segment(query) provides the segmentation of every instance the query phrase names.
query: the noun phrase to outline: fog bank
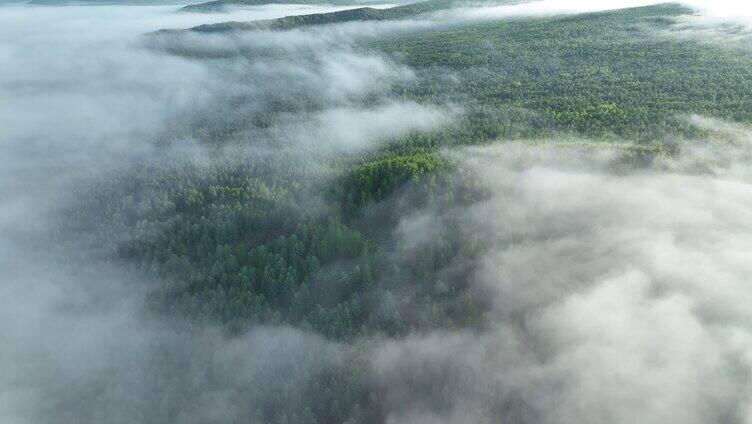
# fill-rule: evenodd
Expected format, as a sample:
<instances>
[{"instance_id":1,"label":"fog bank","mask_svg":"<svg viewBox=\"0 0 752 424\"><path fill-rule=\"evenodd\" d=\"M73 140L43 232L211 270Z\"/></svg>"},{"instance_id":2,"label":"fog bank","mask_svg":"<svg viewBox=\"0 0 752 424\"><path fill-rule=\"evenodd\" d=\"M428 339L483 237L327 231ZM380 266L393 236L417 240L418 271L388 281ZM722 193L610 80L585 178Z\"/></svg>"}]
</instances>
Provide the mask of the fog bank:
<instances>
[{"instance_id":1,"label":"fog bank","mask_svg":"<svg viewBox=\"0 0 752 424\"><path fill-rule=\"evenodd\" d=\"M253 55L220 54L199 60L154 49L140 34L165 27L184 27L223 20L261 19L335 8L274 5L215 15L174 14L174 7L87 7L45 8L0 7L0 221L0 421L14 424L79 423L262 423L272 410L275 423L311 421L311 408L333 399L319 384L334 381L352 396L375 397L387 423L666 423L749 423L752 389L752 324L749 253L752 249L752 130L743 125L697 116L683 118L710 134L704 142L675 141L679 153L660 155L635 165L630 145L567 137L527 142L502 140L487 146L449 149L441 152L457 167L456 182L471 176L486 194L482 200L438 209L427 206L399 218L394 256L405 257L448 240L483 243L479 257L450 257L438 266L471 270L471 290L487 294L486 325L475 329L416 331L399 338L369 333L335 343L309 330L278 325L256 326L236 336L211 325L193 325L151 311L150 296L164 282L114 258L102 245L66 227L65 217L88 189L145 164L161 171L185 163L198 168L262 164L273 154L288 154L307 166L323 165L325 157L367 154L395 137L443 128L463 116L461 106L424 104L388 95L390 86L415 80L415 70L370 50L357 50L353 40L432 24L407 22L350 24L316 29L166 40L164 45L201 53L251 51ZM575 13L647 4L640 1L603 4L546 0L523 5L473 9L443 17L448 20ZM718 2L701 12L724 20L734 16ZM132 235L112 230L113 244ZM394 196L409 200L410 184ZM252 119L270 113L263 126Z\"/></svg>"},{"instance_id":2,"label":"fog bank","mask_svg":"<svg viewBox=\"0 0 752 424\"><path fill-rule=\"evenodd\" d=\"M348 47L300 50L305 56L286 55L258 60L199 61L153 51L140 34L166 27L183 27L229 19L260 19L340 9L326 6L282 6L274 5L215 15L176 14L174 7L111 6L54 8L0 7L0 144L0 346L0 422L17 424L73 422L80 423L223 423L249 419L259 410L286 412L287 408L301 409L315 398L314 382L342 362L342 348L306 331L282 327L256 328L236 339L215 328L185 328L149 312L146 299L158 283L126 264L113 263L106 252L92 251L92 242L65 229L63 213L80 201L82 192L147 160L169 164L184 161L206 165L217 159L208 153L214 141L188 129L209 115L219 127L266 108L279 98L299 99L302 113L312 101L319 111L279 120L280 125L264 130L248 127L226 133L235 146L227 154L251 162L264 144L279 142L301 147L299 155L321 154L372 148L385 138L413 130L428 129L448 123L446 111L429 105L386 100L366 107L358 100L397 81L413 78L410 70L375 55L353 53ZM228 99L244 99L242 111L226 107Z\"/></svg>"},{"instance_id":3,"label":"fog bank","mask_svg":"<svg viewBox=\"0 0 752 424\"><path fill-rule=\"evenodd\" d=\"M486 240L491 244L474 277L477 284L493 294L492 329L479 333L435 333L386 343L373 350L374 373L396 387L408 387L391 396L391 423L454 422L541 422L546 423L607 422L746 422L750 412L752 318L746 305L752 300L746 282L752 271L745 256L752 248L752 237L745 224L752 216L752 175L745 165L752 152L748 130L729 143L685 145L679 157L660 158L647 168L618 170L623 151L595 143L585 147L559 147L549 144L513 143L501 146L464 149L452 153L468 172L477 172L493 194L486 201L449 211L430 210L406 219L401 226L435 236L418 244L406 239L407 253L449 236L440 224L448 219L461 225L460 238Z\"/></svg>"}]
</instances>

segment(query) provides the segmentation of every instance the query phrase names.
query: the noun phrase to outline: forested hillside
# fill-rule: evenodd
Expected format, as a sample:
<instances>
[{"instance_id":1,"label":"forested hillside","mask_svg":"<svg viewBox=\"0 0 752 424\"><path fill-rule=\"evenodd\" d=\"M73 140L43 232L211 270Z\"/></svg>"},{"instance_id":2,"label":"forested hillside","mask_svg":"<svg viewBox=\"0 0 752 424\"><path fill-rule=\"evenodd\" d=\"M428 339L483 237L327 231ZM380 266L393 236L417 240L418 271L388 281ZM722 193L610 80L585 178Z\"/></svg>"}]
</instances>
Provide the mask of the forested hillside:
<instances>
[{"instance_id":1,"label":"forested hillside","mask_svg":"<svg viewBox=\"0 0 752 424\"><path fill-rule=\"evenodd\" d=\"M535 18L469 24L393 35L363 44L362 48L382 52L416 70L417 78L389 87L391 97L431 104L459 104L464 110L459 121L441 130L417 132L390 140L384 148L351 157L329 157L321 169L307 170L297 161L289 162L284 155L273 155L262 163L246 163L213 169L205 176L186 170L184 178L160 168L157 179L147 167L136 178L147 178L153 191L133 210L136 193L127 194L128 204L117 200L129 186L115 183L116 193L101 199L121 221L117 225L138 230L143 236L119 247L120 255L177 282L161 295L166 305L192 317L215 318L234 325L244 322L283 322L308 325L330 337L345 338L375 331L394 334L435 327L483 325L484 295L467 290L470 269L450 267L454 263L465 263L484 248L481 242L458 241L449 221L445 228L448 233L410 259L394 257L395 246L391 236L400 217L423 208L446 208L483 199L483 191L455 177L451 161L441 153L444 148L514 139L544 139L556 136L636 141L624 151L625 159L640 164L654 155L671 155L675 138L700 138L708 131L681 118L698 114L752 123L752 55L687 41L642 35L647 31L670 31L673 18L691 12L679 4L648 7L567 17ZM432 1L386 10L364 9L288 18L256 25L277 29L361 19L399 19L420 12L449 7L448 1ZM216 130L221 121L209 123L216 137L195 130L203 142L217 144L233 138L233 132L257 127L252 114ZM378 306L397 301L405 304L387 314ZM324 202L317 208L305 205L311 192ZM242 24L232 24L235 29L248 29Z\"/></svg>"},{"instance_id":2,"label":"forested hillside","mask_svg":"<svg viewBox=\"0 0 752 424\"><path fill-rule=\"evenodd\" d=\"M181 8L180 12L203 13L212 13L230 10L236 7L244 7L264 5L275 4L320 4L320 2L315 1L297 0L295 1L289 0L216 0L207 2L188 5ZM341 1L328 2L328 4L338 4L350 6L353 2ZM378 4L377 2L369 1L363 1L358 4Z\"/></svg>"},{"instance_id":3,"label":"forested hillside","mask_svg":"<svg viewBox=\"0 0 752 424\"><path fill-rule=\"evenodd\" d=\"M317 14L291 16L278 19L248 22L227 22L197 26L189 30L199 32L220 32L266 30L289 30L302 27L363 21L404 20L424 16L430 13L466 6L471 4L475 5L484 3L469 3L465 0L430 0L393 7L383 8L364 7L334 12ZM520 3L520 0L500 0L492 3L496 5Z\"/></svg>"},{"instance_id":4,"label":"forested hillside","mask_svg":"<svg viewBox=\"0 0 752 424\"><path fill-rule=\"evenodd\" d=\"M308 328L330 339L347 340L371 334L398 336L431 329L484 328L488 294L470 284L476 261L487 247L483 239L463 235L449 212L430 241L411 255L402 257L397 229L401 218L423 210L447 211L482 200L487 196L471 174L458 179L452 160L442 153L446 148L515 139L578 138L636 141L623 149L624 159L639 166L655 155L672 155L676 138L701 138L707 131L681 118L695 113L742 122L752 122L752 55L667 37L644 37L647 32L671 31L674 18L691 12L679 4L650 7L567 17L535 18L448 25L421 31L408 31L365 42L357 48L379 52L415 70L416 78L394 84L378 98L358 99L365 104L390 97L427 104L454 104L463 109L462 116L448 127L391 138L383 148L348 156L325 154L320 166L314 168L294 155L276 154L198 170L188 165L148 165L105 186L105 191L91 193L90 211L72 213L100 223L104 235L114 227L134 237L114 247L113 254L170 283L154 292L153 305L164 313L201 321L218 321L236 333L253 324L287 324ZM248 24L234 23L197 27L193 31L287 30L304 26L359 21L402 19L451 7L451 2L433 1L383 10L367 8ZM297 413L310 414L319 422L382 422L379 395L350 385L339 377L323 382L335 397L314 409L284 415L294 422L308 422ZM278 118L301 109L283 104L263 117L254 114L201 122L191 131L200 141L222 149L223 144L278 122ZM252 61L256 51L242 52Z\"/></svg>"},{"instance_id":5,"label":"forested hillside","mask_svg":"<svg viewBox=\"0 0 752 424\"><path fill-rule=\"evenodd\" d=\"M65 204L54 240L85 239L77 256L123 267L138 281L148 281L146 313L188 333L211 327L231 341L259 328L291 328L320 339L339 354L305 351L274 372L250 379L228 395L208 370L206 382L184 381L186 389L161 391L142 413L143 422L189 422L179 400L219 396L230 419L215 411L204 422L272 423L565 422L630 422L618 413L594 413L587 377L567 375L569 363L591 365L569 346L617 345L604 327L622 328L633 310L683 317L672 304L647 308L639 288L614 298L638 300L590 325L587 281L605 279L637 267L660 283L644 292L671 293L677 270L690 262L669 246L723 235L722 229L677 231L670 217L713 221L699 212L682 214L664 204L667 198L690 204L701 197L671 186L679 177L705 188L697 175L747 175L734 158L704 150L737 139L752 122L752 55L743 28L728 26L737 43L722 45L685 34L697 12L679 3L588 13L500 14L501 7L523 2L428 1L386 8L362 8L269 20L218 23L145 34L139 41L150 53L197 66L190 71L207 76L203 102L173 109L147 144L153 148L76 187L75 200ZM735 420L741 413L720 393L703 416ZM183 11L216 11L228 6L257 4L224 0L187 7ZM659 325L651 322L634 331L640 349L658 340L642 334ZM555 418L555 405L578 403L583 407L564 419ZM582 391L563 401L558 397L574 379ZM721 320L727 311L697 308L711 320ZM714 239L687 255L714 250L721 242ZM659 247L641 242L654 233L661 234ZM724 203L732 211L746 208L741 201ZM702 193L718 193L724 186L719 182ZM651 364L671 361L645 354ZM641 409L641 399L632 399L630 410ZM174 375L158 383L172 388ZM642 259L646 251L655 255L655 262Z\"/></svg>"}]
</instances>

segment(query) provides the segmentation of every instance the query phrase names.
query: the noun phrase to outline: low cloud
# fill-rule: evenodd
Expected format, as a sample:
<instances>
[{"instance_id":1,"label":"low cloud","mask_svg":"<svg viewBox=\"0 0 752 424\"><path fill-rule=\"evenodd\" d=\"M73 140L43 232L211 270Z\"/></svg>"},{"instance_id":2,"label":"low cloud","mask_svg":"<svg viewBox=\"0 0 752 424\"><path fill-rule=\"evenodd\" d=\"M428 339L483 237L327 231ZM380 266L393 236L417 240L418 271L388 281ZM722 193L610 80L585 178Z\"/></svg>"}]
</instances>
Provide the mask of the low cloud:
<instances>
[{"instance_id":1,"label":"low cloud","mask_svg":"<svg viewBox=\"0 0 752 424\"><path fill-rule=\"evenodd\" d=\"M516 143L460 150L452 153L462 168L478 173L492 194L487 200L451 211L465 239L481 237L491 243L473 278L476 284L494 295L490 329L478 332L434 333L386 343L374 351L374 372L386 380L409 385L406 392L393 398L391 422L533 422L556 423L595 422L662 422L679 418L684 422L745 422L749 408L751 317L745 306L751 301L745 282L752 269L744 258L752 246L752 235L743 230L752 214L752 175L738 166L749 159L750 137L736 135L733 142L687 145L679 156L658 158L650 167L616 171L622 151L593 144L589 147L562 147ZM401 227L437 228L430 218L447 211L428 211ZM695 122L713 123L720 132L721 122L694 117Z\"/></svg>"},{"instance_id":2,"label":"low cloud","mask_svg":"<svg viewBox=\"0 0 752 424\"><path fill-rule=\"evenodd\" d=\"M274 415L282 422L289 410L302 411L321 394L319 384L342 372L381 397L384 417L388 423L508 422L513 423L749 422L752 362L752 319L748 286L752 212L751 131L742 125L696 116L685 119L715 136L710 143L682 143L678 156L659 156L643 168L623 166L624 149L586 140L558 147L553 143L510 143L445 152L464 173L474 175L489 195L484 200L443 210L426 209L402 219L397 231L403 255L430 243L445 230L440 217L451 216L460 240L484 240L488 247L471 267L473 288L489 295L486 328L418 333L399 338L372 336L336 344L300 328L256 327L236 338L210 327L186 328L151 313L145 305L156 282L124 264L107 262L84 241L59 228L59 210L77 199L78 190L156 154L168 162L196 159L220 166L222 162L206 152L211 137L192 129L208 118L226 141L237 142L222 156L253 159L255 144L289 142L304 155L314 149L350 153L369 149L392 137L443 127L463 112L450 106L429 105L378 96L392 84L415 78L411 70L378 55L354 52L347 40L335 48L338 35L358 33L356 25L252 36L215 36L185 41L180 48L235 51L269 44L275 54L195 60L148 49L138 40L142 32L218 17L172 15L173 8L107 7L91 10L0 8L0 97L12 100L0 105L0 240L0 418L13 424L72 422L228 423ZM588 3L543 2L498 9L497 17L604 10ZM279 116L270 128L258 128L243 120L281 99L300 114ZM309 9L271 5L266 11L277 14ZM384 28L368 23L361 34L374 34ZM162 145L175 128L184 130Z\"/></svg>"},{"instance_id":3,"label":"low cloud","mask_svg":"<svg viewBox=\"0 0 752 424\"><path fill-rule=\"evenodd\" d=\"M291 410L301 413L316 396L316 382L340 368L347 349L303 330L281 327L256 327L240 337L230 337L214 328L188 328L151 313L146 304L157 284L134 268L106 260L106 252L91 251L91 242L60 228L61 211L80 201L81 192L111 176L126 175L136 163L193 163L216 167L234 158L264 160L253 152L278 141L301 146L301 157L314 149L354 152L376 146L382 139L445 125L450 113L436 107L384 98L366 106L361 98L385 90L391 83L413 79L412 71L377 55L354 53L346 42L341 48L300 41L298 51L275 50L273 57L202 60L166 54L149 48L141 34L167 26L227 19L227 15L182 15L167 7L73 7L67 8L0 7L0 97L9 100L0 104L0 195L0 346L0 421L16 424L74 422L226 423L258 416L283 416ZM279 116L270 127L234 126L279 100L291 101L290 108L301 112L294 117ZM257 19L332 9L318 6L272 6L240 12ZM209 153L218 142L233 142L219 158ZM219 129L223 140L216 140L193 127ZM213 39L230 46L231 39Z\"/></svg>"}]
</instances>

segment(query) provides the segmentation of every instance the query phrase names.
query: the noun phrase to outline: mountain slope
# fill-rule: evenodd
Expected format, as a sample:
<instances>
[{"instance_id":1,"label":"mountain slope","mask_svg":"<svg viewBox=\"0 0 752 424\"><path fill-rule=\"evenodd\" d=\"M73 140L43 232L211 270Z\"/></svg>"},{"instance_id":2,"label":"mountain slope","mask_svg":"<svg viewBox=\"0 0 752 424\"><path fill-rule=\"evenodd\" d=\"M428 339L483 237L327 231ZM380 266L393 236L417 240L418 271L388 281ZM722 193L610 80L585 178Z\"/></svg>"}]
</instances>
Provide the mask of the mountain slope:
<instances>
[{"instance_id":1,"label":"mountain slope","mask_svg":"<svg viewBox=\"0 0 752 424\"><path fill-rule=\"evenodd\" d=\"M180 9L181 12L204 13L212 13L230 10L236 7L240 7L255 6L271 4L309 4L313 5L320 4L350 6L356 4L362 5L373 4L379 4L375 1L360 1L354 4L352 1L340 0L332 1L323 3L315 0L215 0L204 3L200 3L185 6Z\"/></svg>"},{"instance_id":2,"label":"mountain slope","mask_svg":"<svg viewBox=\"0 0 752 424\"><path fill-rule=\"evenodd\" d=\"M465 0L428 0L422 2L382 9L367 7L327 13L293 16L271 20L248 22L228 22L196 26L190 31L205 32L248 31L261 29L278 30L287 30L301 27L363 21L376 21L401 20L418 17L421 15L471 4L477 5L482 3L469 3ZM519 0L509 0L505 1L486 2L486 4L502 5L519 3Z\"/></svg>"}]
</instances>

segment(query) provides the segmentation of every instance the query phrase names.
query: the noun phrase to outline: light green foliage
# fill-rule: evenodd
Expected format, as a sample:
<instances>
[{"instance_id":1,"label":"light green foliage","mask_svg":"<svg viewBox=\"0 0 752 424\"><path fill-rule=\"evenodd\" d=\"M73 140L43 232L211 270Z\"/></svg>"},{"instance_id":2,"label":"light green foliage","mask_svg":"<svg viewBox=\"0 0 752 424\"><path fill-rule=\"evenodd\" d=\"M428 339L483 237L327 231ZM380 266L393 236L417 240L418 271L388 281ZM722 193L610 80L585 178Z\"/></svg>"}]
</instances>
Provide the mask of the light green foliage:
<instances>
[{"instance_id":1,"label":"light green foliage","mask_svg":"<svg viewBox=\"0 0 752 424\"><path fill-rule=\"evenodd\" d=\"M463 144L502 137L541 137L563 131L591 137L608 137L642 141L663 139L667 136L701 137L702 131L676 118L683 115L698 114L752 123L752 56L733 49L724 49L654 34L671 31L671 17L690 12L680 5L663 5L637 9L557 18L500 21L398 37L377 43L375 47L394 55L420 71L420 81L397 90L406 96L427 101L454 101L470 105L471 113L461 127L447 132L448 141Z\"/></svg>"}]
</instances>

